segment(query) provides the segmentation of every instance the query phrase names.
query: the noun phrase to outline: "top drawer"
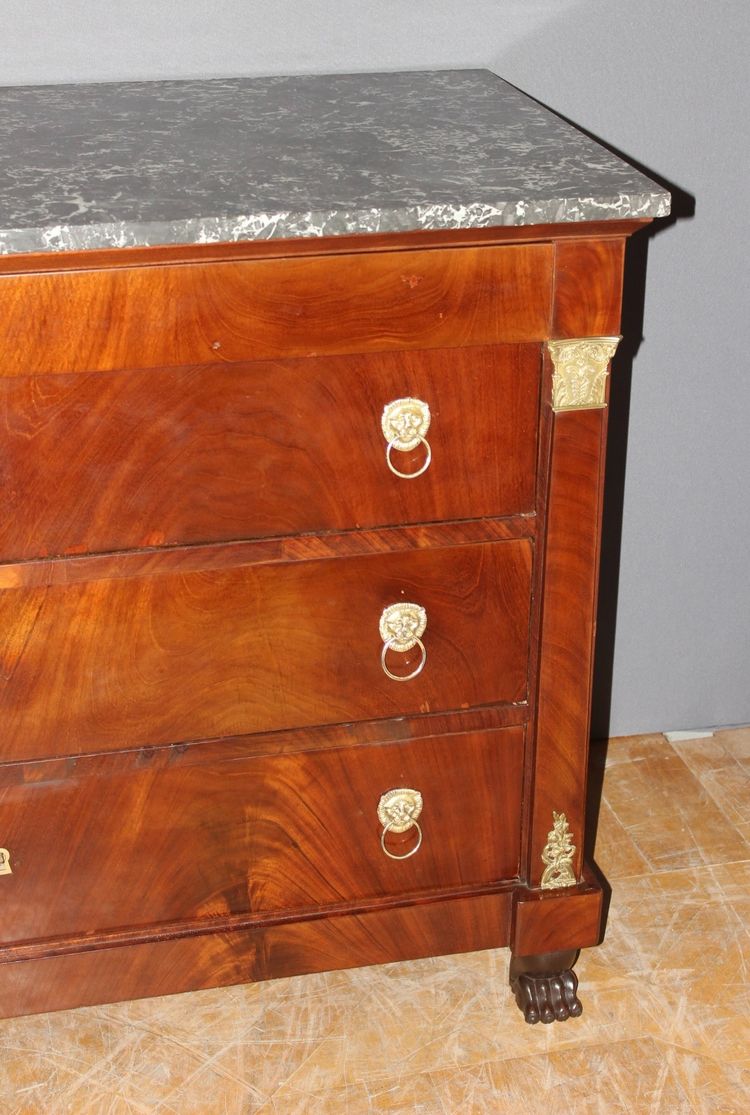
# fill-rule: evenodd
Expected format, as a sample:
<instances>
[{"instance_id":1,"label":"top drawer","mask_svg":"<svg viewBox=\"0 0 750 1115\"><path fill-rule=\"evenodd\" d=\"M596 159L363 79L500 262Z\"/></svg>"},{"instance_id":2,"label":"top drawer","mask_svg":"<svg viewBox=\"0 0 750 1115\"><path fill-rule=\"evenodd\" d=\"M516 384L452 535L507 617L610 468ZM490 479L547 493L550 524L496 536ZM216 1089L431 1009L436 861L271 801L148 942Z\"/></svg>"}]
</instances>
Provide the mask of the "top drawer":
<instances>
[{"instance_id":1,"label":"top drawer","mask_svg":"<svg viewBox=\"0 0 750 1115\"><path fill-rule=\"evenodd\" d=\"M553 247L547 243L533 245L354 254L337 256L206 263L0 276L0 377L188 365L287 357L544 340L548 333L552 287Z\"/></svg>"},{"instance_id":2,"label":"top drawer","mask_svg":"<svg viewBox=\"0 0 750 1115\"><path fill-rule=\"evenodd\" d=\"M490 346L237 363L231 365L0 379L0 557L7 560L404 524L509 515L533 510L540 360L538 344ZM430 415L425 438L388 446L381 421L385 406L397 402L390 430L404 428L403 417Z\"/></svg>"},{"instance_id":3,"label":"top drawer","mask_svg":"<svg viewBox=\"0 0 750 1115\"><path fill-rule=\"evenodd\" d=\"M552 247L533 245L138 267L0 277L0 557L7 560L522 513L533 511L541 338L547 335L551 295ZM415 398L430 411L429 443L392 443L388 462L381 416L387 403Z\"/></svg>"}]
</instances>

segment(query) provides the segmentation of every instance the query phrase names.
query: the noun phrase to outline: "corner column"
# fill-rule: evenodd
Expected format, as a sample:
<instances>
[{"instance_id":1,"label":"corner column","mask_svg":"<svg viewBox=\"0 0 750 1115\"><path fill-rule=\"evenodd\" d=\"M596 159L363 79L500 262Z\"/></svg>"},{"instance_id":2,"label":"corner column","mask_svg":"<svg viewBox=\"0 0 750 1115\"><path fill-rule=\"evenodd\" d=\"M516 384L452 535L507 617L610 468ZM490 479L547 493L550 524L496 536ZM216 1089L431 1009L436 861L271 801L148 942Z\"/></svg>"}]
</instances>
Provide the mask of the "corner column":
<instances>
[{"instance_id":1,"label":"corner column","mask_svg":"<svg viewBox=\"0 0 750 1115\"><path fill-rule=\"evenodd\" d=\"M531 886L553 889L575 885L581 876L591 690L609 363L619 342L617 335L548 341L545 347L546 382L549 386L550 438L539 669L537 700L535 763L531 834L527 880Z\"/></svg>"},{"instance_id":2,"label":"corner column","mask_svg":"<svg viewBox=\"0 0 750 1115\"><path fill-rule=\"evenodd\" d=\"M556 246L555 289L551 336L543 345L542 474L539 508L545 524L539 557L541 568L537 585L543 603L540 621L532 767L526 803L529 835L525 864L525 884L515 892L511 947L513 955L510 981L528 1022L561 1020L580 1012L571 967L578 950L599 941L602 892L583 858L592 676L610 362L617 349L625 240L561 241Z\"/></svg>"}]
</instances>

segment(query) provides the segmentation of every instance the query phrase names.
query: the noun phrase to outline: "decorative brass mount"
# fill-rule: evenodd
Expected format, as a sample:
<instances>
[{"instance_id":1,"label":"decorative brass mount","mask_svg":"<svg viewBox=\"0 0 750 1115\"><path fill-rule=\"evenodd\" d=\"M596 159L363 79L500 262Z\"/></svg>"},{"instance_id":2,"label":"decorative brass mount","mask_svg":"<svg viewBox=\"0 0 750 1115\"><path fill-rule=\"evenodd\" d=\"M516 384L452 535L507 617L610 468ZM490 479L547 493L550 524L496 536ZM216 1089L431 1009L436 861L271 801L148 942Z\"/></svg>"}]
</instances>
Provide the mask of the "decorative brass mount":
<instances>
[{"instance_id":1,"label":"decorative brass mount","mask_svg":"<svg viewBox=\"0 0 750 1115\"><path fill-rule=\"evenodd\" d=\"M427 621L426 610L421 605L405 602L399 602L388 606L383 611L380 618L379 627L380 635L384 643L388 643L391 649L400 653L405 653L416 645L426 629Z\"/></svg>"},{"instance_id":2,"label":"decorative brass mount","mask_svg":"<svg viewBox=\"0 0 750 1115\"><path fill-rule=\"evenodd\" d=\"M541 856L545 869L542 875L541 884L542 889L552 889L576 885L577 881L572 868L572 861L576 849L572 842L572 838L565 813L553 812L553 828L548 834L548 839Z\"/></svg>"},{"instance_id":3,"label":"decorative brass mount","mask_svg":"<svg viewBox=\"0 0 750 1115\"><path fill-rule=\"evenodd\" d=\"M388 467L393 474L402 479L413 479L423 474L430 465L432 453L426 435L430 425L431 417L429 405L421 400L409 397L395 400L385 406L381 420L381 428L387 444L386 459ZM392 455L393 451L408 452L417 448L420 444L424 446L425 456L421 466L411 473L403 472L394 465Z\"/></svg>"},{"instance_id":4,"label":"decorative brass mount","mask_svg":"<svg viewBox=\"0 0 750 1115\"><path fill-rule=\"evenodd\" d=\"M414 826L422 811L423 801L421 793L417 790L406 788L396 788L386 792L381 796L378 806L378 819L383 826L387 826L389 831L396 833L402 833Z\"/></svg>"},{"instance_id":5,"label":"decorative brass mount","mask_svg":"<svg viewBox=\"0 0 750 1115\"><path fill-rule=\"evenodd\" d=\"M397 602L385 608L380 616L379 629L383 644L381 655L381 666L386 676L395 681L402 682L409 681L418 676L426 664L427 652L421 638L427 626L427 612L421 605L405 602ZM394 674L387 664L387 656L389 652L405 653L415 646L420 648L420 662L410 674Z\"/></svg>"},{"instance_id":6,"label":"decorative brass mount","mask_svg":"<svg viewBox=\"0 0 750 1115\"><path fill-rule=\"evenodd\" d=\"M547 348L554 367L552 390L552 407L555 412L583 409L606 408L606 389L609 363L615 353L621 337L613 337L596 337L547 341Z\"/></svg>"},{"instance_id":7,"label":"decorative brass mount","mask_svg":"<svg viewBox=\"0 0 750 1115\"><path fill-rule=\"evenodd\" d=\"M379 801L377 815L382 827L380 842L383 853L392 860L403 860L411 857L418 852L422 844L423 834L417 818L421 815L423 804L422 794L417 790L403 787L389 790L382 795ZM403 833L416 827L417 839L413 847L403 854L393 853L386 845L386 838L389 833Z\"/></svg>"},{"instance_id":8,"label":"decorative brass mount","mask_svg":"<svg viewBox=\"0 0 750 1115\"><path fill-rule=\"evenodd\" d=\"M430 425L431 417L429 405L421 400L413 398L401 398L388 403L384 409L381 421L383 436L398 451L407 452L416 448L425 437Z\"/></svg>"}]
</instances>

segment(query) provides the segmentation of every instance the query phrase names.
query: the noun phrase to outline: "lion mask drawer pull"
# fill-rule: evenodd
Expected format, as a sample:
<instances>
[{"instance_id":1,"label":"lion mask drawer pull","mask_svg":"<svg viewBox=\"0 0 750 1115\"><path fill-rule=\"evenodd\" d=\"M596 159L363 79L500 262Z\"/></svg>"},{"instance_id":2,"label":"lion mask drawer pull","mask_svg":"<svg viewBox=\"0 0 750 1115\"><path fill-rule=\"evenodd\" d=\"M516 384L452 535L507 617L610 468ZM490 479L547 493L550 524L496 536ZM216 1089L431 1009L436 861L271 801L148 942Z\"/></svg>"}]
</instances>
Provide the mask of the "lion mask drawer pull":
<instances>
[{"instance_id":1,"label":"lion mask drawer pull","mask_svg":"<svg viewBox=\"0 0 750 1115\"><path fill-rule=\"evenodd\" d=\"M383 644L381 655L381 665L385 674L394 681L409 681L420 674L426 662L427 652L421 638L427 626L427 613L423 607L415 603L400 602L387 606L381 614L379 628ZM389 651L405 653L415 646L419 646L421 653L420 662L411 673L404 675L395 674L389 669L386 660Z\"/></svg>"},{"instance_id":2,"label":"lion mask drawer pull","mask_svg":"<svg viewBox=\"0 0 750 1115\"><path fill-rule=\"evenodd\" d=\"M388 403L384 409L381 421L382 432L387 443L386 456L387 465L391 472L399 478L413 479L423 474L430 466L432 454L430 446L425 436L430 426L431 417L429 405L421 400L412 398L401 398ZM392 451L409 452L417 448L420 444L424 446L425 458L421 466L415 471L408 473L401 471L393 464Z\"/></svg>"},{"instance_id":3,"label":"lion mask drawer pull","mask_svg":"<svg viewBox=\"0 0 750 1115\"><path fill-rule=\"evenodd\" d=\"M423 808L423 800L420 791L408 788L394 788L381 795L378 806L378 819L383 827L380 840L381 847L385 855L394 860L402 860L414 856L421 846L423 835L418 820ZM388 833L405 833L413 827L417 829L417 841L413 848L402 855L397 855L388 850L385 843Z\"/></svg>"}]
</instances>

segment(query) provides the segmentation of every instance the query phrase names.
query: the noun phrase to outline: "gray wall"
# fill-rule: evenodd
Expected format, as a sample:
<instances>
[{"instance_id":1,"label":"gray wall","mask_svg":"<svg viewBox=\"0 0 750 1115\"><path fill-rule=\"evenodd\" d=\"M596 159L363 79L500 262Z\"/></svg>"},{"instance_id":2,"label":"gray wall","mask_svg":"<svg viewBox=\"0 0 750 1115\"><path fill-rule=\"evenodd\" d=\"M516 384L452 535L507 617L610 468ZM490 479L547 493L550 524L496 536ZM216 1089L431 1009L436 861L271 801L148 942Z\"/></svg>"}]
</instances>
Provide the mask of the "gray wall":
<instances>
[{"instance_id":1,"label":"gray wall","mask_svg":"<svg viewBox=\"0 0 750 1115\"><path fill-rule=\"evenodd\" d=\"M750 175L747 152L748 89L745 47L750 33L748 0L476 0L375 0L370 5L344 0L213 0L118 0L6 0L0 7L0 85L191 76L483 66L495 71L696 198L695 211L649 239L643 339L634 358L622 520L621 564L615 640L609 620L617 554L616 536L607 543L602 668L598 685L599 731L607 730L607 650L614 649L610 730L615 733L749 722L750 714L749 584L750 522L748 427L750 392L746 334L748 321L747 214L741 204ZM681 196L680 211L692 208Z\"/></svg>"}]
</instances>

